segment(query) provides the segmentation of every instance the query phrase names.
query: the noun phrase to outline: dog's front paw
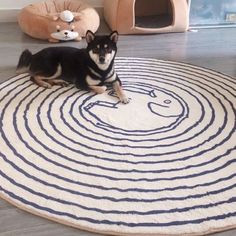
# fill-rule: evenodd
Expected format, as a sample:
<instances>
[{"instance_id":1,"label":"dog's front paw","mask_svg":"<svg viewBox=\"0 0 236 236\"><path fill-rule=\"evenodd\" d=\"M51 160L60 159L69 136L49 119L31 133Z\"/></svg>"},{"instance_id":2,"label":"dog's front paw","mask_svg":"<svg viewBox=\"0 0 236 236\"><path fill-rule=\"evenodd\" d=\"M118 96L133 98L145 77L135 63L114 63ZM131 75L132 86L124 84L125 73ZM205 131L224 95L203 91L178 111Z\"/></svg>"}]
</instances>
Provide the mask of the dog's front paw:
<instances>
[{"instance_id":1,"label":"dog's front paw","mask_svg":"<svg viewBox=\"0 0 236 236\"><path fill-rule=\"evenodd\" d=\"M90 87L95 93L100 94L104 93L107 89L107 87L105 86L90 86Z\"/></svg>"},{"instance_id":2,"label":"dog's front paw","mask_svg":"<svg viewBox=\"0 0 236 236\"><path fill-rule=\"evenodd\" d=\"M66 87L70 84L68 82L64 81L59 81L54 84L57 85L64 87Z\"/></svg>"},{"instance_id":3,"label":"dog's front paw","mask_svg":"<svg viewBox=\"0 0 236 236\"><path fill-rule=\"evenodd\" d=\"M52 85L46 82L42 81L41 83L38 83L38 85L45 88L50 89L52 88Z\"/></svg>"},{"instance_id":4,"label":"dog's front paw","mask_svg":"<svg viewBox=\"0 0 236 236\"><path fill-rule=\"evenodd\" d=\"M124 96L120 98L120 101L124 104L128 104L129 103L131 99L125 96Z\"/></svg>"}]
</instances>

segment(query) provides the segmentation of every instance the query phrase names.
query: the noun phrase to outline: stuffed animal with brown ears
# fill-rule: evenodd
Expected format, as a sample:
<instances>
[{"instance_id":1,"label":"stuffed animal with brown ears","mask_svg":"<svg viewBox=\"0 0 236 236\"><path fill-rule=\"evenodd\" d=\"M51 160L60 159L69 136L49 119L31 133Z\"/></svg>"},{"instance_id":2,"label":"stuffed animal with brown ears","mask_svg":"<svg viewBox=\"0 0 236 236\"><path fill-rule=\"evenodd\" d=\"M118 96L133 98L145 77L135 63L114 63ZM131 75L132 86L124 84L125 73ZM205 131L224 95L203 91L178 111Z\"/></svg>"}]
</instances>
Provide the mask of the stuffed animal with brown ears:
<instances>
[{"instance_id":1,"label":"stuffed animal with brown ears","mask_svg":"<svg viewBox=\"0 0 236 236\"><path fill-rule=\"evenodd\" d=\"M51 23L50 21L48 25L48 30L49 36L48 41L51 42L67 41L72 40L79 41L82 39L80 35L78 27L76 27L76 22L80 20L81 13L73 13L68 10L66 10L62 12L61 13L48 15L48 18L51 19Z\"/></svg>"},{"instance_id":2,"label":"stuffed animal with brown ears","mask_svg":"<svg viewBox=\"0 0 236 236\"><path fill-rule=\"evenodd\" d=\"M86 3L82 0L44 0L44 1L31 4L23 8L18 15L18 22L20 27L23 32L30 36L34 38L46 40L50 42L62 42L70 40L81 40L81 37L85 37L87 31L89 30L95 33L99 27L100 21L99 15L95 9Z\"/></svg>"}]
</instances>

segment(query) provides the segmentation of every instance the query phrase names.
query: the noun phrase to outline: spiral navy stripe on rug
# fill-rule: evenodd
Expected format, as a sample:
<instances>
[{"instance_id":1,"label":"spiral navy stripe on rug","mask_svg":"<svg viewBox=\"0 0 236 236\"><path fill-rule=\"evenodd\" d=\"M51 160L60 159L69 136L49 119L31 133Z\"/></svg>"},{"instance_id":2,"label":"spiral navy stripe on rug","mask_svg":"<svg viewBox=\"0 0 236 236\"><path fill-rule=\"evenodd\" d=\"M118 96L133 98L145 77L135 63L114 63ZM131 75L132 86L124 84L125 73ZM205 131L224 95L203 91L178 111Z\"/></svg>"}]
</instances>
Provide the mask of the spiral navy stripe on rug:
<instances>
[{"instance_id":1,"label":"spiral navy stripe on rug","mask_svg":"<svg viewBox=\"0 0 236 236\"><path fill-rule=\"evenodd\" d=\"M208 69L181 63L142 58L116 58L116 70L122 81L124 89L131 101L128 105L121 104L111 87L103 94L97 95L91 92L77 89L72 85L64 88L55 85L52 89L44 89L32 83L28 75L21 75L10 79L0 85L0 196L15 205L29 212L75 227L101 233L108 233L116 235L153 235L164 234L191 235L208 233L236 227L236 131L236 80L229 76Z\"/></svg>"}]
</instances>

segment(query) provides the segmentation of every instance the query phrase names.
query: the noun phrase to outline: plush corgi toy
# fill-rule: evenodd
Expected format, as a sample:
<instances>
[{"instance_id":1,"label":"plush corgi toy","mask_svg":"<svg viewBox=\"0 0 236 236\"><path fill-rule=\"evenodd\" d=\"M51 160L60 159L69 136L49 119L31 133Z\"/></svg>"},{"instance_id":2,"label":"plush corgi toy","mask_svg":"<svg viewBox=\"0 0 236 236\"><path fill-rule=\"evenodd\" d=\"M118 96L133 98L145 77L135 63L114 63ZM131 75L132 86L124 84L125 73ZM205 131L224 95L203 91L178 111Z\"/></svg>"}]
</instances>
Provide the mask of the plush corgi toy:
<instances>
[{"instance_id":1,"label":"plush corgi toy","mask_svg":"<svg viewBox=\"0 0 236 236\"><path fill-rule=\"evenodd\" d=\"M77 26L76 28L76 22L80 20L80 15L82 14L77 13L73 13L67 10L57 14L49 15L48 16L51 21L48 25L48 31L50 36L48 39L49 42L53 42L66 41L72 40L79 41L83 38L79 35L79 30Z\"/></svg>"}]
</instances>

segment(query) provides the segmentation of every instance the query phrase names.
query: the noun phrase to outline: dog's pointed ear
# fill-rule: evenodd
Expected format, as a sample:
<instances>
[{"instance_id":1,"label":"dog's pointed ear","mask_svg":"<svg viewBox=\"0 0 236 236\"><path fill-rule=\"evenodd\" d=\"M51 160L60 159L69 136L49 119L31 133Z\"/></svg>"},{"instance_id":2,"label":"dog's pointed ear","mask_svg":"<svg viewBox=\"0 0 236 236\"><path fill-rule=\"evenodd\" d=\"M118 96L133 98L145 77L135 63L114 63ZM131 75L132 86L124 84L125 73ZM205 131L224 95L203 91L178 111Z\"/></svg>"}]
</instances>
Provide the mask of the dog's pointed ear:
<instances>
[{"instance_id":1,"label":"dog's pointed ear","mask_svg":"<svg viewBox=\"0 0 236 236\"><path fill-rule=\"evenodd\" d=\"M110 40L114 42L115 43L117 43L118 39L119 36L117 31L113 31L110 35Z\"/></svg>"},{"instance_id":2,"label":"dog's pointed ear","mask_svg":"<svg viewBox=\"0 0 236 236\"><path fill-rule=\"evenodd\" d=\"M88 44L92 42L94 40L95 36L93 32L89 30L88 30L86 34L86 40Z\"/></svg>"}]
</instances>

